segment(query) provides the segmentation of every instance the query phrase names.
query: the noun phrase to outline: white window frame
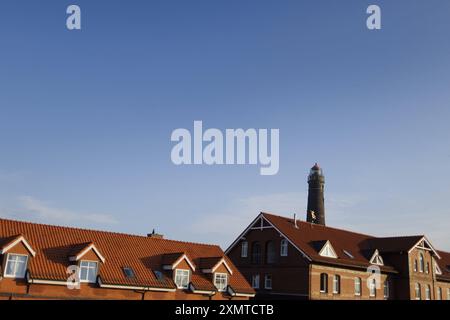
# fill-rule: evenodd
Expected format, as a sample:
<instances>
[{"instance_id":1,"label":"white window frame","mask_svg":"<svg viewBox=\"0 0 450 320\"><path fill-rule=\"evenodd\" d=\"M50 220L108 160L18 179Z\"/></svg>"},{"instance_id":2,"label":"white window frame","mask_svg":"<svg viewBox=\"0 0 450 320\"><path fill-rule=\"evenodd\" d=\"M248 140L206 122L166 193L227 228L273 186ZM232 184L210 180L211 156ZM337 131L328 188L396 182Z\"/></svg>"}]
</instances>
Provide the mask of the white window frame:
<instances>
[{"instance_id":1,"label":"white window frame","mask_svg":"<svg viewBox=\"0 0 450 320\"><path fill-rule=\"evenodd\" d=\"M447 288L447 300L450 301L450 288Z\"/></svg>"},{"instance_id":2,"label":"white window frame","mask_svg":"<svg viewBox=\"0 0 450 320\"><path fill-rule=\"evenodd\" d=\"M370 283L369 290L369 296L372 297L376 297L376 291L377 289L376 280L377 279L373 278Z\"/></svg>"},{"instance_id":3,"label":"white window frame","mask_svg":"<svg viewBox=\"0 0 450 320\"><path fill-rule=\"evenodd\" d=\"M264 277L264 288L267 290L272 290L272 283L273 279L271 274L266 274Z\"/></svg>"},{"instance_id":4,"label":"white window frame","mask_svg":"<svg viewBox=\"0 0 450 320\"><path fill-rule=\"evenodd\" d=\"M255 289L260 289L260 276L259 274L255 274L253 275L252 276L252 288Z\"/></svg>"},{"instance_id":5,"label":"white window frame","mask_svg":"<svg viewBox=\"0 0 450 320\"><path fill-rule=\"evenodd\" d=\"M417 300L421 300L422 298L421 290L421 286L420 283L415 283L415 299Z\"/></svg>"},{"instance_id":6,"label":"white window frame","mask_svg":"<svg viewBox=\"0 0 450 320\"><path fill-rule=\"evenodd\" d=\"M424 272L425 266L425 259L423 253L420 253L419 256L419 270L422 274Z\"/></svg>"},{"instance_id":7,"label":"white window frame","mask_svg":"<svg viewBox=\"0 0 450 320\"><path fill-rule=\"evenodd\" d=\"M390 296L390 284L388 280L387 279L384 283L383 292L384 299L388 299Z\"/></svg>"},{"instance_id":8,"label":"white window frame","mask_svg":"<svg viewBox=\"0 0 450 320\"><path fill-rule=\"evenodd\" d=\"M414 259L414 272L418 272L418 260L416 259Z\"/></svg>"},{"instance_id":9,"label":"white window frame","mask_svg":"<svg viewBox=\"0 0 450 320\"><path fill-rule=\"evenodd\" d=\"M425 300L431 300L431 287L430 285L426 285L425 290Z\"/></svg>"},{"instance_id":10,"label":"white window frame","mask_svg":"<svg viewBox=\"0 0 450 320\"><path fill-rule=\"evenodd\" d=\"M437 300L442 300L443 291L441 287L438 287L437 290Z\"/></svg>"},{"instance_id":11,"label":"white window frame","mask_svg":"<svg viewBox=\"0 0 450 320\"><path fill-rule=\"evenodd\" d=\"M241 258L248 258L248 241L243 241L241 244Z\"/></svg>"},{"instance_id":12,"label":"white window frame","mask_svg":"<svg viewBox=\"0 0 450 320\"><path fill-rule=\"evenodd\" d=\"M333 294L340 294L341 281L341 277L338 275L334 275L333 278Z\"/></svg>"},{"instance_id":13,"label":"white window frame","mask_svg":"<svg viewBox=\"0 0 450 320\"><path fill-rule=\"evenodd\" d=\"M320 256L337 259L338 258L336 253L333 247L330 242L331 241L327 241L319 253Z\"/></svg>"},{"instance_id":14,"label":"white window frame","mask_svg":"<svg viewBox=\"0 0 450 320\"><path fill-rule=\"evenodd\" d=\"M95 283L97 278L98 272L98 261L82 260L81 259L79 266L79 278L81 283ZM95 264L95 279L91 280L87 279L82 279L82 270L83 268L87 268L88 269L86 275L88 278L89 274L89 269L94 269L89 265L91 264ZM88 266L82 266L83 263L88 263Z\"/></svg>"},{"instance_id":15,"label":"white window frame","mask_svg":"<svg viewBox=\"0 0 450 320\"><path fill-rule=\"evenodd\" d=\"M224 273L215 273L214 276L214 284L216 288L217 288L219 292L225 292L227 288L228 284L228 274ZM217 279L220 277L224 277L225 281L223 288L219 288L221 287L219 286L218 285Z\"/></svg>"},{"instance_id":16,"label":"white window frame","mask_svg":"<svg viewBox=\"0 0 450 320\"><path fill-rule=\"evenodd\" d=\"M190 279L191 275L191 271L188 269L177 269L175 270L174 281L178 289L188 289L189 287ZM177 279L179 274L181 274L182 279L180 284L177 283ZM183 280L186 276L187 273L187 281L185 285L183 285Z\"/></svg>"},{"instance_id":17,"label":"white window frame","mask_svg":"<svg viewBox=\"0 0 450 320\"><path fill-rule=\"evenodd\" d=\"M362 292L362 279L360 277L356 277L354 280L354 286L355 296L361 296Z\"/></svg>"},{"instance_id":18,"label":"white window frame","mask_svg":"<svg viewBox=\"0 0 450 320\"><path fill-rule=\"evenodd\" d=\"M22 254L8 253L6 259L4 274L5 279L6 278L10 278L21 279L25 278L28 262L29 256L25 254ZM13 261L11 261L11 259L14 255L14 257L19 256L26 257L24 270L23 275L17 275L17 260ZM8 267L8 263L11 262L15 263L14 268L14 273L12 274L7 274Z\"/></svg>"},{"instance_id":19,"label":"white window frame","mask_svg":"<svg viewBox=\"0 0 450 320\"><path fill-rule=\"evenodd\" d=\"M289 244L287 239L282 239L280 245L280 256L283 257L287 257L288 255L288 248Z\"/></svg>"},{"instance_id":20,"label":"white window frame","mask_svg":"<svg viewBox=\"0 0 450 320\"><path fill-rule=\"evenodd\" d=\"M321 293L328 293L328 274L324 273L321 273L320 276L320 284L319 288ZM324 289L322 289L322 277L323 275L325 280L324 285Z\"/></svg>"}]
</instances>

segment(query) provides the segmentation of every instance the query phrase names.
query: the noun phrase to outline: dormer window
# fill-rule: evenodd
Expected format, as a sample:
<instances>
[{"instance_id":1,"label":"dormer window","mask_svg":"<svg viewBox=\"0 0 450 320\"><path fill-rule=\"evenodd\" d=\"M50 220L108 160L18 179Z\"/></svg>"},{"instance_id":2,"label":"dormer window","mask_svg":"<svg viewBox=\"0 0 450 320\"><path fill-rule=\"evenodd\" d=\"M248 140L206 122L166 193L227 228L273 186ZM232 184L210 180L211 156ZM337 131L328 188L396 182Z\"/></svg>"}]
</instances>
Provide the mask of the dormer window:
<instances>
[{"instance_id":1,"label":"dormer window","mask_svg":"<svg viewBox=\"0 0 450 320\"><path fill-rule=\"evenodd\" d=\"M371 259L370 258L370 263L376 265L383 266L384 264L383 258L381 256L378 251L379 250L375 250L375 251Z\"/></svg>"},{"instance_id":2,"label":"dormer window","mask_svg":"<svg viewBox=\"0 0 450 320\"><path fill-rule=\"evenodd\" d=\"M27 267L28 257L27 255L15 254L7 254L7 259L4 276L8 278L24 278L25 276L26 271Z\"/></svg>"},{"instance_id":3,"label":"dormer window","mask_svg":"<svg viewBox=\"0 0 450 320\"><path fill-rule=\"evenodd\" d=\"M337 255L330 242L331 241L327 241L320 251L319 254L319 255L324 257L333 258L337 259Z\"/></svg>"},{"instance_id":4,"label":"dormer window","mask_svg":"<svg viewBox=\"0 0 450 320\"><path fill-rule=\"evenodd\" d=\"M190 270L180 269L176 269L175 272L175 283L178 289L188 289L190 280Z\"/></svg>"},{"instance_id":5,"label":"dormer window","mask_svg":"<svg viewBox=\"0 0 450 320\"><path fill-rule=\"evenodd\" d=\"M215 273L214 276L214 284L216 288L217 288L219 292L224 292L226 289L228 285L228 275L225 273Z\"/></svg>"},{"instance_id":6,"label":"dormer window","mask_svg":"<svg viewBox=\"0 0 450 320\"><path fill-rule=\"evenodd\" d=\"M80 281L86 283L94 283L96 282L98 267L98 262L92 261L81 261L80 264Z\"/></svg>"}]
</instances>

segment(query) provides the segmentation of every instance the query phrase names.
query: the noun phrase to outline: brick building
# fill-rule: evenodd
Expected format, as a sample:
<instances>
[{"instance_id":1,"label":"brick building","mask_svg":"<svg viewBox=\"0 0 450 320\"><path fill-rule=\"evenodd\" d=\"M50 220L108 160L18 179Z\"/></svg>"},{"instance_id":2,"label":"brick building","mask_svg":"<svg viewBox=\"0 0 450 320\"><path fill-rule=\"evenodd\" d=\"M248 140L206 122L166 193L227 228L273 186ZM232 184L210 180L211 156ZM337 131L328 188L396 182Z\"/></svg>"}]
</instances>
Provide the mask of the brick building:
<instances>
[{"instance_id":1,"label":"brick building","mask_svg":"<svg viewBox=\"0 0 450 320\"><path fill-rule=\"evenodd\" d=\"M0 219L0 299L122 299L221 300L246 300L254 296L254 291L238 270L218 246L166 240L161 236L153 233L146 237L140 236L38 224Z\"/></svg>"},{"instance_id":2,"label":"brick building","mask_svg":"<svg viewBox=\"0 0 450 320\"><path fill-rule=\"evenodd\" d=\"M377 237L329 227L325 225L324 189L324 178L321 168L317 164L312 168L308 178L309 188L307 222L266 213L260 213L225 252L257 292L256 298L267 299L341 299L345 300L362 299L385 299L450 300L450 253L436 250L426 236L392 237Z\"/></svg>"}]
</instances>

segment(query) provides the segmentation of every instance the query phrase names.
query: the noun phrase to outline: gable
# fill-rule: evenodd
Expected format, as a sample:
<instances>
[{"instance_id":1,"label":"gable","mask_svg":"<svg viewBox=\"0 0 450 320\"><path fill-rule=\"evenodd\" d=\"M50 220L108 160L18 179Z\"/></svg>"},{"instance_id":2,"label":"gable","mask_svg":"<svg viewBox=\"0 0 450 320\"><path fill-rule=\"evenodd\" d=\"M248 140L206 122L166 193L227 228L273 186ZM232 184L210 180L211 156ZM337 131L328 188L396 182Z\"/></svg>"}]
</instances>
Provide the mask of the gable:
<instances>
[{"instance_id":1,"label":"gable","mask_svg":"<svg viewBox=\"0 0 450 320\"><path fill-rule=\"evenodd\" d=\"M35 257L36 253L29 243L26 240L23 235L18 235L18 236L7 238L6 241L1 248L0 254L10 253L12 249L14 252L12 253L16 253L25 254L27 255L30 254Z\"/></svg>"},{"instance_id":2,"label":"gable","mask_svg":"<svg viewBox=\"0 0 450 320\"><path fill-rule=\"evenodd\" d=\"M325 257L337 259L338 257L330 241L326 241L325 245L322 248L319 253L320 256Z\"/></svg>"}]
</instances>

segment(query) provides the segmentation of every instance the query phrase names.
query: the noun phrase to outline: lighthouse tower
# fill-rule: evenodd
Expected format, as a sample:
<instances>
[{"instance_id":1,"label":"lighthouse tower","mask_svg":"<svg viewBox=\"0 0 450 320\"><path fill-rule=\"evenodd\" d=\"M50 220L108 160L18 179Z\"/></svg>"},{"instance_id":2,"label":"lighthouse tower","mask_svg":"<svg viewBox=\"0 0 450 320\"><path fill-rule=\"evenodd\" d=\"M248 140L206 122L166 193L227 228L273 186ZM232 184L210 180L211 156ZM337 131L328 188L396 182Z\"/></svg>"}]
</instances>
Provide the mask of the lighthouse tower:
<instances>
[{"instance_id":1,"label":"lighthouse tower","mask_svg":"<svg viewBox=\"0 0 450 320\"><path fill-rule=\"evenodd\" d=\"M325 225L325 217L324 194L324 188L325 180L322 169L317 163L311 168L308 178L309 189L308 190L307 220L307 222L326 226Z\"/></svg>"}]
</instances>

